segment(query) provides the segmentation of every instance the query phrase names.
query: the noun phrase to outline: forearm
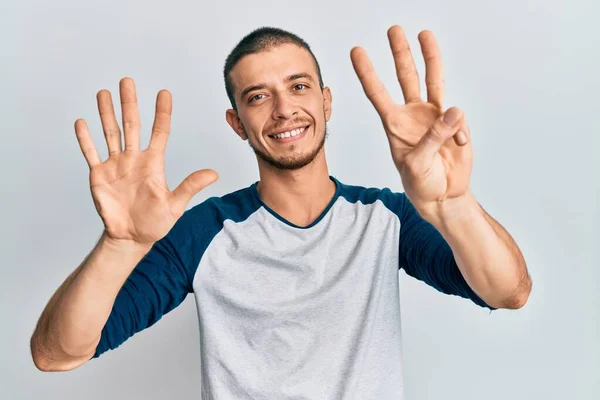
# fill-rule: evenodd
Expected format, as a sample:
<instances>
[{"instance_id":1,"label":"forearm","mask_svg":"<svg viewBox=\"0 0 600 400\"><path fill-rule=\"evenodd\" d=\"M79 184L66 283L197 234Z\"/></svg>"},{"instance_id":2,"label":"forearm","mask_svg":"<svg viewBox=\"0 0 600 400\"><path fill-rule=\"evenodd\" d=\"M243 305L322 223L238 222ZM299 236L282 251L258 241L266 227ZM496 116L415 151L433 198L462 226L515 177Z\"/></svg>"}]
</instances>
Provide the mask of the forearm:
<instances>
[{"instance_id":1,"label":"forearm","mask_svg":"<svg viewBox=\"0 0 600 400\"><path fill-rule=\"evenodd\" d=\"M440 205L436 212L424 213L423 217L435 226L450 246L457 264L465 280L471 288L475 292L489 305L495 308L520 308L527 300L531 287L531 280L527 271L525 260L517 245L508 232L479 205L472 194L468 192L465 197L459 200Z\"/></svg>"},{"instance_id":2,"label":"forearm","mask_svg":"<svg viewBox=\"0 0 600 400\"><path fill-rule=\"evenodd\" d=\"M77 269L68 277L54 294L43 311L31 340L31 351L36 366L42 370L67 370L72 369L86 362L93 355L103 328L109 316L117 294L131 272L150 248L146 246L126 245L113 243L103 235L93 250Z\"/></svg>"}]
</instances>

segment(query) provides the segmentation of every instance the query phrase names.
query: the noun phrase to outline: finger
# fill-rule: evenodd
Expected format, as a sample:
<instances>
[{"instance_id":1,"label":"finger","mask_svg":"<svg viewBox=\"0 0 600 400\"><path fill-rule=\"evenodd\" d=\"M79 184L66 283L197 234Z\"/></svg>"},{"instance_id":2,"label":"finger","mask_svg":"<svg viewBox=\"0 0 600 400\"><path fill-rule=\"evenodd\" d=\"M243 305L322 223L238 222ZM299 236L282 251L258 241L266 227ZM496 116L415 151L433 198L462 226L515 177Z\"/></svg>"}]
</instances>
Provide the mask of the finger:
<instances>
[{"instance_id":1,"label":"finger","mask_svg":"<svg viewBox=\"0 0 600 400\"><path fill-rule=\"evenodd\" d=\"M214 182L218 179L218 175L214 170L208 169L197 171L191 174L187 177L173 190L172 195L173 200L172 207L175 212L182 213L193 196L206 187Z\"/></svg>"},{"instance_id":2,"label":"finger","mask_svg":"<svg viewBox=\"0 0 600 400\"><path fill-rule=\"evenodd\" d=\"M464 115L460 109L453 107L445 112L440 118L436 120L428 132L422 137L413 150L413 159L418 159L425 165L431 165L435 155L447 141L455 135L460 129L464 120Z\"/></svg>"},{"instance_id":3,"label":"finger","mask_svg":"<svg viewBox=\"0 0 600 400\"><path fill-rule=\"evenodd\" d=\"M139 150L140 136L140 121L135 84L131 78L125 78L120 81L120 95L122 111L122 117L124 134L125 150Z\"/></svg>"},{"instance_id":4,"label":"finger","mask_svg":"<svg viewBox=\"0 0 600 400\"><path fill-rule=\"evenodd\" d=\"M458 146L465 146L470 140L470 130L466 122L467 121L464 121L459 129L459 130L453 137L453 138L455 142Z\"/></svg>"},{"instance_id":5,"label":"finger","mask_svg":"<svg viewBox=\"0 0 600 400\"><path fill-rule=\"evenodd\" d=\"M76 120L74 125L77 139L81 150L90 168L96 165L101 163L99 155L91 137L87 124L83 119Z\"/></svg>"},{"instance_id":6,"label":"finger","mask_svg":"<svg viewBox=\"0 0 600 400\"><path fill-rule=\"evenodd\" d=\"M155 111L155 117L150 142L148 147L158 151L165 151L168 138L171 126L172 102L172 97L169 91L165 90L160 90L157 96Z\"/></svg>"},{"instance_id":7,"label":"finger","mask_svg":"<svg viewBox=\"0 0 600 400\"><path fill-rule=\"evenodd\" d=\"M396 70L396 74L402 90L405 102L406 103L416 102L421 100L419 78L415 63L411 52L410 47L403 30L399 25L394 25L388 31L388 37L394 60Z\"/></svg>"},{"instance_id":8,"label":"finger","mask_svg":"<svg viewBox=\"0 0 600 400\"><path fill-rule=\"evenodd\" d=\"M380 116L384 116L389 111L393 104L393 102L383 83L379 78L365 50L359 47L354 47L351 51L351 60L355 71L366 95L373 105Z\"/></svg>"},{"instance_id":9,"label":"finger","mask_svg":"<svg viewBox=\"0 0 600 400\"><path fill-rule=\"evenodd\" d=\"M117 122L112 99L110 92L106 90L102 90L98 92L97 97L98 108L101 120L102 126L108 149L109 156L122 151L121 131Z\"/></svg>"},{"instance_id":10,"label":"finger","mask_svg":"<svg viewBox=\"0 0 600 400\"><path fill-rule=\"evenodd\" d=\"M427 101L442 109L443 105L444 87L443 68L440 50L434 35L431 31L422 31L418 36L425 63L426 73Z\"/></svg>"}]
</instances>

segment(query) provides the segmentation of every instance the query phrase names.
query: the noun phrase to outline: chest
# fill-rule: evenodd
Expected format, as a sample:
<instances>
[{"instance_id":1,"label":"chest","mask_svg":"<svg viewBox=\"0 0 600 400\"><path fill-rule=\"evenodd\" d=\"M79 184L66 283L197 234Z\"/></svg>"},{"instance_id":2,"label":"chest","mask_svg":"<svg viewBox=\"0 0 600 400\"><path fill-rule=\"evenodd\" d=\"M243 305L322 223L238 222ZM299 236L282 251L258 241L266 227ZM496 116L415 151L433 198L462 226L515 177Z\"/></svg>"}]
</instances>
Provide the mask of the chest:
<instances>
[{"instance_id":1,"label":"chest","mask_svg":"<svg viewBox=\"0 0 600 400\"><path fill-rule=\"evenodd\" d=\"M247 310L252 308L267 313L282 309L319 309L326 313L343 304L352 306L358 301L364 301L377 286L397 283L398 262L399 220L382 208L370 207L358 210L334 210L317 225L309 229L298 229L274 220L269 213L258 213L248 220L240 223L225 221L223 229L213 240L201 260L194 282L194 289L201 305L201 297L217 299L222 305Z\"/></svg>"}]
</instances>

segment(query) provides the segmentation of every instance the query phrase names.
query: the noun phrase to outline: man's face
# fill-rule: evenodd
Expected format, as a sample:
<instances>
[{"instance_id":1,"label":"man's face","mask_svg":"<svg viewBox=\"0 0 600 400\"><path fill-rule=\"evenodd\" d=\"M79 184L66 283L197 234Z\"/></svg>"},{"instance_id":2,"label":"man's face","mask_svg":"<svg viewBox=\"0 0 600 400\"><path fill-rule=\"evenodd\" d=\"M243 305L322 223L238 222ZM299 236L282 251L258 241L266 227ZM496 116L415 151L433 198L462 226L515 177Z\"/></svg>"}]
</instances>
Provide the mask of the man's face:
<instances>
[{"instance_id":1,"label":"man's face","mask_svg":"<svg viewBox=\"0 0 600 400\"><path fill-rule=\"evenodd\" d=\"M295 44L283 44L260 53L248 55L242 58L231 71L231 77L235 92L237 113L233 110L227 110L227 121L243 140L248 139L251 146L259 158L275 168L289 170L301 168L313 161L322 149L326 136L326 125L331 113L331 95L328 87L321 90L315 63L307 50Z\"/></svg>"}]
</instances>

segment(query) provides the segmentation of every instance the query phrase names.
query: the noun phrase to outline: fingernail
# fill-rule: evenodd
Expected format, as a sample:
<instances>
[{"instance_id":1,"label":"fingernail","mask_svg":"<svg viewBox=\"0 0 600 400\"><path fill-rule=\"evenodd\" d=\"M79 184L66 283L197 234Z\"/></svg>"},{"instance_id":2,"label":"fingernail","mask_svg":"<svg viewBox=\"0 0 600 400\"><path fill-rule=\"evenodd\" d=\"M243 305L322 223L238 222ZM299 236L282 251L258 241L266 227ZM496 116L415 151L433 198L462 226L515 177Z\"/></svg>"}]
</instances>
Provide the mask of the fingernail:
<instances>
[{"instance_id":1,"label":"fingernail","mask_svg":"<svg viewBox=\"0 0 600 400\"><path fill-rule=\"evenodd\" d=\"M443 118L444 123L451 126L455 124L459 119L461 114L459 110L456 108L452 108L448 110L447 110Z\"/></svg>"},{"instance_id":2,"label":"fingernail","mask_svg":"<svg viewBox=\"0 0 600 400\"><path fill-rule=\"evenodd\" d=\"M467 137L465 132L461 130L456 134L457 144L461 146L467 143Z\"/></svg>"}]
</instances>

